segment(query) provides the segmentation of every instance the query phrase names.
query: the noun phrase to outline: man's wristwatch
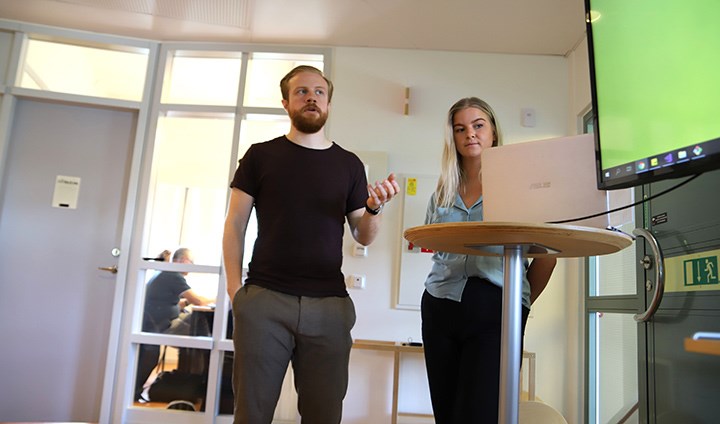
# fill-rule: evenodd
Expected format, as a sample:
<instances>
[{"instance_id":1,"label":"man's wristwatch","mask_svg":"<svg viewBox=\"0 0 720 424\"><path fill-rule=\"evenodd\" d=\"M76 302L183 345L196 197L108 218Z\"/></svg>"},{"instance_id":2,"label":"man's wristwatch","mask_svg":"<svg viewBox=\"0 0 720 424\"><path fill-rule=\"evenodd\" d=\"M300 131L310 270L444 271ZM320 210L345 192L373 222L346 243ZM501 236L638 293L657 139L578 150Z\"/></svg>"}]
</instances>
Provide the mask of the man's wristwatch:
<instances>
[{"instance_id":1,"label":"man's wristwatch","mask_svg":"<svg viewBox=\"0 0 720 424\"><path fill-rule=\"evenodd\" d=\"M382 204L376 209L372 209L366 205L365 208L368 213L372 215L377 215L382 211L384 204Z\"/></svg>"}]
</instances>

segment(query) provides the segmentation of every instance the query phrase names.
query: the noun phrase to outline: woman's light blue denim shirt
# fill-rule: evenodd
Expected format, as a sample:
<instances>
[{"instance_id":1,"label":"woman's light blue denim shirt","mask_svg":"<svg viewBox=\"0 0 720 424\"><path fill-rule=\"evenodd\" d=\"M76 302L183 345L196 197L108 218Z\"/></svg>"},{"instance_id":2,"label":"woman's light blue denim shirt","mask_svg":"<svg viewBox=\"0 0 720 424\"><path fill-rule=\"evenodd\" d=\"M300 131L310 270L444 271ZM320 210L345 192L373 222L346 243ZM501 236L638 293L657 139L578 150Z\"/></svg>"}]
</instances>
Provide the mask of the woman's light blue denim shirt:
<instances>
[{"instance_id":1,"label":"woman's light blue denim shirt","mask_svg":"<svg viewBox=\"0 0 720 424\"><path fill-rule=\"evenodd\" d=\"M464 289L469 277L476 277L483 278L502 288L503 284L503 258L492 256L479 256L458 254L443 252L433 252L433 265L425 283L426 290L434 297L448 299L460 302ZM426 213L425 224L457 222L482 221L482 197L468 209L464 204L459 194L457 194L454 205L450 208L441 208L436 206L435 195L431 196ZM522 302L525 307L530 308L530 286L526 276L523 276ZM524 265L527 269L527 260Z\"/></svg>"}]
</instances>

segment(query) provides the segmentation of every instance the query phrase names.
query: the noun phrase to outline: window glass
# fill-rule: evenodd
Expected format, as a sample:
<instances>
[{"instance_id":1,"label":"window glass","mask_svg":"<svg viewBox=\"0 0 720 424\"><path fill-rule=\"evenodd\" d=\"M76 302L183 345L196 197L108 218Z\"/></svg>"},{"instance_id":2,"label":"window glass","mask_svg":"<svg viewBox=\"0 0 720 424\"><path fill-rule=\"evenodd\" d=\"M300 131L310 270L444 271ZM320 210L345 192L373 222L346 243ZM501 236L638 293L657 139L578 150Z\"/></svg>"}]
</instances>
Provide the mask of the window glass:
<instances>
[{"instance_id":1,"label":"window glass","mask_svg":"<svg viewBox=\"0 0 720 424\"><path fill-rule=\"evenodd\" d=\"M232 388L233 360L233 352L222 352L223 356L220 390L220 398L218 412L221 415L233 415L234 407L234 400Z\"/></svg>"},{"instance_id":2,"label":"window glass","mask_svg":"<svg viewBox=\"0 0 720 424\"><path fill-rule=\"evenodd\" d=\"M589 392L590 408L589 406L590 422L601 423L615 423L620 422L635 423L639 421L637 408L638 398L638 388L637 331L638 327L631 314L596 312L589 315L590 329L589 376L590 376Z\"/></svg>"},{"instance_id":3,"label":"window glass","mask_svg":"<svg viewBox=\"0 0 720 424\"><path fill-rule=\"evenodd\" d=\"M161 99L161 103L172 104L187 104L229 106L236 105L242 60L240 53L232 52L207 52L171 51L168 56Z\"/></svg>"},{"instance_id":4,"label":"window glass","mask_svg":"<svg viewBox=\"0 0 720 424\"><path fill-rule=\"evenodd\" d=\"M194 408L185 410L203 411L205 407L206 385L208 378L209 350L174 347L169 343L160 345L143 343L139 347L134 390L134 405L141 406L168 408L176 399L185 401ZM213 305L196 306L183 301L177 293L189 285L194 295L215 299L219 283L218 275L213 273L183 273L172 271L149 271L145 273L144 296L142 311L142 332L165 334L172 338L177 336L208 337L212 336L215 309Z\"/></svg>"},{"instance_id":5,"label":"window glass","mask_svg":"<svg viewBox=\"0 0 720 424\"><path fill-rule=\"evenodd\" d=\"M252 144L271 140L288 133L290 126L290 121L288 116L284 113L281 115L271 115L249 114L242 120L240 138L240 144L238 152L238 159L242 157L250 146Z\"/></svg>"},{"instance_id":6,"label":"window glass","mask_svg":"<svg viewBox=\"0 0 720 424\"><path fill-rule=\"evenodd\" d=\"M190 248L194 255L194 263L185 277L188 285L199 295L227 303L221 274L200 265L221 266L223 229L230 181L240 159L252 144L270 140L287 133L290 127L289 118L282 107L279 81L294 65L307 64L323 70L323 55L249 53L248 75L240 75L243 69L242 56L237 52L206 52L173 50L169 53L162 83L160 114L153 142L151 172L143 232L143 254L145 269L140 283L145 291L139 295L144 306L148 282L160 272L153 268L153 260L164 250L172 251L180 247ZM221 385L216 398L210 401L218 404L220 414L232 414L232 391L231 386L232 354L228 341L232 334L232 319L229 307L225 318L211 308L188 308L190 335L200 337L192 342L203 343L212 330L214 319L228 320L220 337L225 345L218 347L223 355L218 376L210 376L209 383ZM166 363L165 370L180 369L183 362L183 352L193 353L192 360L184 362L195 368L199 365L207 383L207 350L177 348L175 365ZM247 227L243 267L248 268L257 232L254 210ZM145 392L151 398L149 403L135 402L135 406L154 406L149 390L153 375L145 382ZM201 397L191 400L197 410L205 410L205 388ZM288 417L296 415L296 399L286 405ZM236 105L239 87L244 84L244 105ZM176 336L161 335L159 340L187 340ZM235 105L241 114L216 112L230 110ZM276 413L276 418L285 416L283 411Z\"/></svg>"},{"instance_id":7,"label":"window glass","mask_svg":"<svg viewBox=\"0 0 720 424\"><path fill-rule=\"evenodd\" d=\"M173 250L180 246L193 249L196 264L220 266L222 233L229 182L228 177L233 131L233 115L209 114L167 114L158 120L152 167L153 173L149 203L149 236L147 244L148 253L143 256L152 256L166 249Z\"/></svg>"},{"instance_id":8,"label":"window glass","mask_svg":"<svg viewBox=\"0 0 720 424\"><path fill-rule=\"evenodd\" d=\"M248 64L248 71L244 99L244 105L254 107L282 107L282 98L279 85L281 79L293 68L300 65L307 65L315 67L322 71L324 70L324 55L297 54L259 53L253 53Z\"/></svg>"},{"instance_id":9,"label":"window glass","mask_svg":"<svg viewBox=\"0 0 720 424\"><path fill-rule=\"evenodd\" d=\"M48 91L133 101L141 101L143 93L149 50L141 48L118 50L111 47L105 48L83 46L29 39L19 83L21 87Z\"/></svg>"},{"instance_id":10,"label":"window glass","mask_svg":"<svg viewBox=\"0 0 720 424\"><path fill-rule=\"evenodd\" d=\"M583 116L583 133L594 133L594 110L591 110Z\"/></svg>"},{"instance_id":11,"label":"window glass","mask_svg":"<svg viewBox=\"0 0 720 424\"><path fill-rule=\"evenodd\" d=\"M219 285L219 275L214 273L147 270L144 274L145 280L143 292L141 328L143 332L185 336L206 337L212 336L213 318L211 313L214 309ZM190 287L194 296L205 298L210 302L205 305L193 304L179 295L186 290L186 285ZM189 263L185 262L179 265L187 267Z\"/></svg>"},{"instance_id":12,"label":"window glass","mask_svg":"<svg viewBox=\"0 0 720 424\"><path fill-rule=\"evenodd\" d=\"M136 385L136 394L133 405L139 407L168 409L180 411L205 411L210 350L160 345L140 344L138 351L138 365L135 376L136 382L144 380Z\"/></svg>"},{"instance_id":13,"label":"window glass","mask_svg":"<svg viewBox=\"0 0 720 424\"><path fill-rule=\"evenodd\" d=\"M634 295L637 291L637 285L635 273L636 255L636 251L633 246L621 250L615 253L607 255L591 257L589 258L590 266L590 296ZM618 229L628 234L632 234L632 232L635 227L634 223L631 222L618 226Z\"/></svg>"}]
</instances>

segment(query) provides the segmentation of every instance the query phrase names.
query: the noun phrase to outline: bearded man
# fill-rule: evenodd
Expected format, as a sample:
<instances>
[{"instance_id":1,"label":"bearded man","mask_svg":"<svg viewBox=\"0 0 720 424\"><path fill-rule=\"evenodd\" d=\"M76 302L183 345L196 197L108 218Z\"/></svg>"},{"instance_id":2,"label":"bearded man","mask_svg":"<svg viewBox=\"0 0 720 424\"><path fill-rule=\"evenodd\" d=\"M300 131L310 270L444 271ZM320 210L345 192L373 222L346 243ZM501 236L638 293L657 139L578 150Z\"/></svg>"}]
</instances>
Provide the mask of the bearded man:
<instances>
[{"instance_id":1,"label":"bearded man","mask_svg":"<svg viewBox=\"0 0 720 424\"><path fill-rule=\"evenodd\" d=\"M234 320L234 354L233 387L235 401L234 424L271 424L288 364L292 363L298 397L298 410L304 424L336 424L341 422L343 400L347 390L349 356L352 343L350 332L355 322L355 309L346 289L341 269L344 226L346 221L354 240L363 245L369 245L378 234L382 207L400 191L393 173L381 182L371 185L367 183L363 164L357 156L326 138L324 131L333 93L333 84L320 70L309 66L299 66L290 71L280 82L283 106L292 120L288 134L269 141L252 145L241 160L231 184L231 196L223 234L223 256L228 294L231 300ZM246 278L242 282L242 268L246 227L253 207L257 210L258 232Z\"/></svg>"}]
</instances>

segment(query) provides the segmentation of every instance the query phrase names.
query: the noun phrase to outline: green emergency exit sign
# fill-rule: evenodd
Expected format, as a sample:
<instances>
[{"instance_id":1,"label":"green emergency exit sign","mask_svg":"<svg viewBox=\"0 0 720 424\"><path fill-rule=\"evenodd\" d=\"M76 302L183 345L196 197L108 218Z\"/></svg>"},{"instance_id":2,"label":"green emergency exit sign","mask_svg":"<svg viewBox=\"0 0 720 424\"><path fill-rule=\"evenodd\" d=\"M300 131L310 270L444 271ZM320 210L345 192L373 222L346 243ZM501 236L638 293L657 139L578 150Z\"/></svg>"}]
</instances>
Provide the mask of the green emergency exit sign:
<instances>
[{"instance_id":1,"label":"green emergency exit sign","mask_svg":"<svg viewBox=\"0 0 720 424\"><path fill-rule=\"evenodd\" d=\"M718 273L718 260L717 256L712 256L710 257L704 257L696 258L684 261L684 282L685 286L715 285L719 284Z\"/></svg>"}]
</instances>

